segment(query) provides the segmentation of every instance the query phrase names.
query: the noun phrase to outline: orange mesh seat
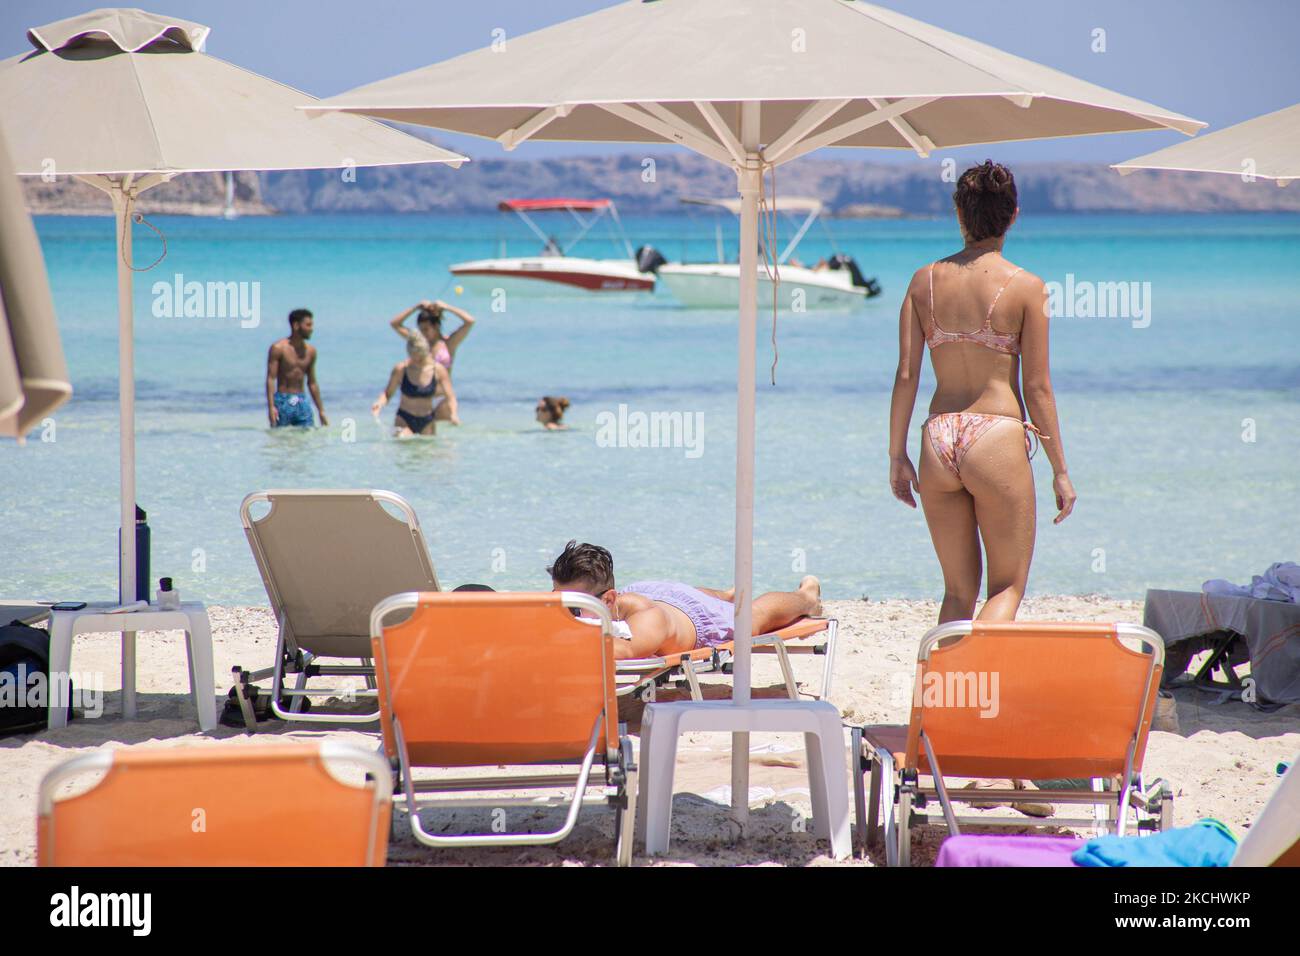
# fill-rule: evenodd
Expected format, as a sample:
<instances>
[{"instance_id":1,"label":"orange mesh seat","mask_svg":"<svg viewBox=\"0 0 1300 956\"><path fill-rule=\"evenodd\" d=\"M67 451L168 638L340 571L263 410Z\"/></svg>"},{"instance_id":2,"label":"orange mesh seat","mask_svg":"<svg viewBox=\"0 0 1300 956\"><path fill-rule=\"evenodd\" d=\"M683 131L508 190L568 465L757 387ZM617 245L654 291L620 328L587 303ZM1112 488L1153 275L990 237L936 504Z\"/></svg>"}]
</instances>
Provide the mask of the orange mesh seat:
<instances>
[{"instance_id":1,"label":"orange mesh seat","mask_svg":"<svg viewBox=\"0 0 1300 956\"><path fill-rule=\"evenodd\" d=\"M613 807L618 817L616 854L620 865L630 862L636 787L635 759L630 738L620 734L617 718L611 620L605 606L589 596L570 592L449 593L404 593L381 601L370 617L385 752L395 764L414 837L429 846L522 845L559 842L571 831L582 803L603 802ZM423 799L418 795L529 789L572 789L572 798L492 797L489 806L565 806L568 811L563 825L545 833L498 832L447 836L430 833L420 823L419 806L483 805L483 799ZM577 765L576 772L416 778L416 771L473 768L523 767L529 765ZM602 792L594 798L586 794L589 786ZM580 609L588 620L575 617L570 609Z\"/></svg>"},{"instance_id":2,"label":"orange mesh seat","mask_svg":"<svg viewBox=\"0 0 1300 956\"><path fill-rule=\"evenodd\" d=\"M104 750L66 761L46 775L39 790L38 865L90 867L181 866L384 866L391 816L391 776L385 761L376 754L327 742L285 745L249 746L225 745ZM361 786L340 781L329 767L337 762L358 765L368 774ZM103 778L75 796L59 796L59 788L97 772Z\"/></svg>"},{"instance_id":3,"label":"orange mesh seat","mask_svg":"<svg viewBox=\"0 0 1300 956\"><path fill-rule=\"evenodd\" d=\"M917 814L923 822L944 823L955 834L962 824L1027 826L1026 818L958 817L954 802L1027 800L1104 807L1108 825L1122 835L1132 803L1141 828L1157 829L1171 818L1171 798L1162 788L1153 795L1140 795L1143 761L1163 665L1163 640L1153 630L1129 624L1033 622L995 623L960 621L938 626L922 637L908 724L854 728L853 751L860 763L854 784L859 833L864 843L875 843L880 812L884 808L887 856L891 863L907 864L914 807L920 811L932 797L939 802L943 817L933 819ZM953 791L945 784L945 777L984 779L1061 779L1094 781L1091 788L1035 791ZM1081 820L1054 815L1035 825L1099 825L1099 817ZM862 777L871 770L871 795L864 797ZM931 777L932 787L920 787L920 776Z\"/></svg>"}]
</instances>

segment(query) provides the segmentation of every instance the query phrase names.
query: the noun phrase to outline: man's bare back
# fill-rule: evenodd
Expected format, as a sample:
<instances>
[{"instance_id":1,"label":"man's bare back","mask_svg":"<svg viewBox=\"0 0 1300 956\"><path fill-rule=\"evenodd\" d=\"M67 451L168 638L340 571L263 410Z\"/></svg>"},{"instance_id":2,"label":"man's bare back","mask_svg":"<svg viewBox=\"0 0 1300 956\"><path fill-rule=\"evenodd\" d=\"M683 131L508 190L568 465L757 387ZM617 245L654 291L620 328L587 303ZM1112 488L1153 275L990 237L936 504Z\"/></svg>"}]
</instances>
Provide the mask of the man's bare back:
<instances>
[{"instance_id":1,"label":"man's bare back","mask_svg":"<svg viewBox=\"0 0 1300 956\"><path fill-rule=\"evenodd\" d=\"M632 592L620 592L616 598L612 614L614 619L626 622L633 636L631 640L614 642L615 658L636 657L683 652L694 648L697 638L695 625L683 611L672 605Z\"/></svg>"}]
</instances>

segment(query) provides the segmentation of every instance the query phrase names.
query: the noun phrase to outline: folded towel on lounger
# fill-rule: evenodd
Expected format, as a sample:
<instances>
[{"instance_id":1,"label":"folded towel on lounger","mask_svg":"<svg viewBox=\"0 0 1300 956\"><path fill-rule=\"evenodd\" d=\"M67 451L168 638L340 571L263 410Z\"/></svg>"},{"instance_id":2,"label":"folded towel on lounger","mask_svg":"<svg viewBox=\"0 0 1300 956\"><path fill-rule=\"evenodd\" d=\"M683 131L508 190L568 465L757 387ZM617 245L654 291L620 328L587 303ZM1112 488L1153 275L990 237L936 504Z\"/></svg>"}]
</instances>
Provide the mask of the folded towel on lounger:
<instances>
[{"instance_id":1,"label":"folded towel on lounger","mask_svg":"<svg viewBox=\"0 0 1300 956\"><path fill-rule=\"evenodd\" d=\"M1091 840L1073 854L1072 861L1081 866L1108 867L1204 867L1227 866L1236 852L1237 840L1223 823L1207 818L1192 826L1174 829L1139 838L1106 836Z\"/></svg>"}]
</instances>

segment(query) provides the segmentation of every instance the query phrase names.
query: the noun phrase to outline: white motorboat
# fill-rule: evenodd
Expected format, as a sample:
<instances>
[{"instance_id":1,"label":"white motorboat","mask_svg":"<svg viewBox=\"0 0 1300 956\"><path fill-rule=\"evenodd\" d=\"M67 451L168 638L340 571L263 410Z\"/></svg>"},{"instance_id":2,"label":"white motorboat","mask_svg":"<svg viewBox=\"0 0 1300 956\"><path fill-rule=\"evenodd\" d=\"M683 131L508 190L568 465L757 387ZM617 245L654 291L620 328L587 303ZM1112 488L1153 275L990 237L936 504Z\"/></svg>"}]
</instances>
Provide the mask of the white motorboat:
<instances>
[{"instance_id":1,"label":"white motorboat","mask_svg":"<svg viewBox=\"0 0 1300 956\"><path fill-rule=\"evenodd\" d=\"M497 206L502 212L514 212L544 243L540 254L524 257L507 257L494 258L452 264L450 271L468 291L489 294L499 288L509 293L536 296L561 296L591 293L616 293L649 292L655 288L655 274L640 268L622 227L613 201L609 199L542 198L504 200ZM627 254L626 259L599 259L571 256L570 251L602 220L609 223L615 239L622 244ZM532 217L541 213L566 213L578 223L579 232L564 245L538 226Z\"/></svg>"},{"instance_id":2,"label":"white motorboat","mask_svg":"<svg viewBox=\"0 0 1300 956\"><path fill-rule=\"evenodd\" d=\"M759 308L772 309L774 288L779 288L780 309L798 312L816 309L846 309L881 293L877 281L863 276L856 262L849 256L838 253L810 267L797 263L792 257L800 242L824 210L821 201L810 198L778 198L775 211L782 214L803 214L803 218L791 239L777 257L770 275L760 250L758 301ZM739 294L739 267L738 263L721 261L721 242L719 238L719 261L710 263L669 263L658 266L657 274L675 298L688 308L735 308ZM685 203L717 207L739 216L739 199L686 199Z\"/></svg>"}]
</instances>

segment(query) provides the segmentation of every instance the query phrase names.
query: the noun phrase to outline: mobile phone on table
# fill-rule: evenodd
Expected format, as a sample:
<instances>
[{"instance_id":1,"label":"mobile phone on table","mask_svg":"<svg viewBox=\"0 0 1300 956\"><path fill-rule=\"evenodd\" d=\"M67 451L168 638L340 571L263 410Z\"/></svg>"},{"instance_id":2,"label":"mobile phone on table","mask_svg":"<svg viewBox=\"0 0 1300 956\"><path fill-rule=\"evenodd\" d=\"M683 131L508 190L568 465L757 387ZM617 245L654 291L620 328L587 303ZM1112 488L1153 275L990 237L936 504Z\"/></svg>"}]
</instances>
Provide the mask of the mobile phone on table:
<instances>
[{"instance_id":1,"label":"mobile phone on table","mask_svg":"<svg viewBox=\"0 0 1300 956\"><path fill-rule=\"evenodd\" d=\"M86 602L64 601L66 602L58 602L51 605L51 610L58 611L73 611L82 609L87 606Z\"/></svg>"}]
</instances>

